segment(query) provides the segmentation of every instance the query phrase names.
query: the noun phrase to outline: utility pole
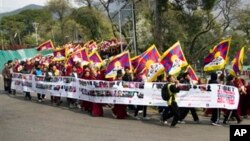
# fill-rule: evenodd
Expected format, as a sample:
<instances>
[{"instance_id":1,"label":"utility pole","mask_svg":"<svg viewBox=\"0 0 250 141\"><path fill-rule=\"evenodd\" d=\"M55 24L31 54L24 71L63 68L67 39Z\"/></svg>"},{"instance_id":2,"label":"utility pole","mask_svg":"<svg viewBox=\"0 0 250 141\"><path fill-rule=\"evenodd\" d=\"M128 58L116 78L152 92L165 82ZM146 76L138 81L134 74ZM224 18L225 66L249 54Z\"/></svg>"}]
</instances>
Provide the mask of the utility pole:
<instances>
[{"instance_id":1,"label":"utility pole","mask_svg":"<svg viewBox=\"0 0 250 141\"><path fill-rule=\"evenodd\" d=\"M121 8L119 11L119 31L120 41L122 41L122 32L121 34L122 30L121 27L122 29L121 20L122 20L121 17ZM121 43L120 48L122 53L123 52L123 48Z\"/></svg>"},{"instance_id":2,"label":"utility pole","mask_svg":"<svg viewBox=\"0 0 250 141\"><path fill-rule=\"evenodd\" d=\"M128 27L125 32L129 32L129 33L125 38L124 36L124 40L127 40L128 44L126 45L128 45L126 49L130 46L131 46L131 50L133 51L136 56L137 54L137 40L136 29L135 4L134 0L129 0L131 1L125 2L127 3L123 5L115 15L113 18L115 18L117 16L118 20L117 23L119 27L119 31L120 41L122 38L122 31L125 30L121 28L125 28L124 27L126 23ZM120 46L121 52L123 52L123 48L122 45ZM131 19L127 21L126 21L123 19ZM132 26L132 27L130 26L131 24Z\"/></svg>"},{"instance_id":3,"label":"utility pole","mask_svg":"<svg viewBox=\"0 0 250 141\"><path fill-rule=\"evenodd\" d=\"M133 45L135 53L136 56L137 54L137 41L136 26L136 22L135 9L135 5L134 0L132 0L132 16L133 22L132 20L133 26Z\"/></svg>"},{"instance_id":4,"label":"utility pole","mask_svg":"<svg viewBox=\"0 0 250 141\"><path fill-rule=\"evenodd\" d=\"M52 39L55 46L56 44L56 43L54 35L53 26L52 29Z\"/></svg>"},{"instance_id":5,"label":"utility pole","mask_svg":"<svg viewBox=\"0 0 250 141\"><path fill-rule=\"evenodd\" d=\"M40 23L34 22L32 23L35 30L36 36L36 45L38 45L38 33L37 32L39 24Z\"/></svg>"}]
</instances>

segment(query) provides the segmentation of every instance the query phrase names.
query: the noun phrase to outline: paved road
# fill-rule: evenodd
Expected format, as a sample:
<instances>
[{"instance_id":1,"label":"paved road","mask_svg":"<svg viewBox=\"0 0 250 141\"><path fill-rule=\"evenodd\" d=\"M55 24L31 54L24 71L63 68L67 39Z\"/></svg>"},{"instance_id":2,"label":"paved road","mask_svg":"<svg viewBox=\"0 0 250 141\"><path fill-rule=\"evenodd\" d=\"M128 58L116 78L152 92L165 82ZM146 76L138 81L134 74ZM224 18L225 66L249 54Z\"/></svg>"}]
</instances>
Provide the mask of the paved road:
<instances>
[{"instance_id":1,"label":"paved road","mask_svg":"<svg viewBox=\"0 0 250 141\"><path fill-rule=\"evenodd\" d=\"M69 110L65 104L59 107L52 105L47 101L42 104L36 102L35 98L31 101L26 101L20 93L15 96L9 96L1 92L0 97L0 141L53 141L57 140L62 141L107 141L153 141L151 140L160 141L205 141L211 141L215 140L222 141L229 141L229 127L227 126L216 127L209 125L209 119L201 116L201 124L193 124L190 117L187 118L187 123L185 124L177 125L181 128L169 128L169 125L163 126L159 123L157 114L151 110L149 114L151 118L150 120L135 120L131 118L124 120L113 119L111 115L110 109L105 109L105 113L104 117L93 117L77 109L73 110ZM244 120L242 124L250 124L250 120Z\"/></svg>"}]
</instances>

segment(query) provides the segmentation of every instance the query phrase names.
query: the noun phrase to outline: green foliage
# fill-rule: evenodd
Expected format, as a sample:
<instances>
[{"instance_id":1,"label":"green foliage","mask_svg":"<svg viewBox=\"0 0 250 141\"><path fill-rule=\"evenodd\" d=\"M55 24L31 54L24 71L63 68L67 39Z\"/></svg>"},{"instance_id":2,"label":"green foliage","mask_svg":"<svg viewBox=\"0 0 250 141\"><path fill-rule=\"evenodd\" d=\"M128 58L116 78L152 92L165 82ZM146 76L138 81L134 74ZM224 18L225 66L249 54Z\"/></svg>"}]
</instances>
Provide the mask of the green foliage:
<instances>
[{"instance_id":1,"label":"green foliage","mask_svg":"<svg viewBox=\"0 0 250 141\"><path fill-rule=\"evenodd\" d=\"M35 34L29 34L31 35L27 35L23 37L23 42L29 47L31 47L35 45L36 43L36 39Z\"/></svg>"},{"instance_id":2,"label":"green foliage","mask_svg":"<svg viewBox=\"0 0 250 141\"><path fill-rule=\"evenodd\" d=\"M30 34L35 32L34 28L32 24L34 22L35 22L39 23L38 30L44 27L48 27L46 26L51 23L52 19L52 15L47 11L45 10L35 9L33 10L25 10L15 15L7 16L2 18L0 22L0 26L2 30L3 28L4 33L4 37L5 36L10 39L10 40L12 44L16 44L18 43L15 38L15 34L19 34L17 35L20 36L20 40L23 40L23 43L26 44L35 43L34 41L30 41L26 42L27 41L27 37L30 37ZM31 44L34 45L36 44Z\"/></svg>"},{"instance_id":3,"label":"green foliage","mask_svg":"<svg viewBox=\"0 0 250 141\"><path fill-rule=\"evenodd\" d=\"M139 52L145 51L150 45L155 44L163 52L173 45L176 41L180 41L186 57L190 63L202 62L203 58L207 55L210 48L217 44L224 37L232 36L232 42L229 55L231 61L236 52L243 46L250 42L250 8L238 9L235 6L239 0L222 1L218 0L176 0L172 1L168 0L145 0L143 1L135 1L135 7L138 48ZM111 12L110 7L100 8L105 6L98 1L90 0L76 0L82 7L73 9L71 3L67 0L49 0L46 7L40 10L26 10L14 15L3 17L0 22L0 28L2 32L2 38L5 44L19 44L19 39L13 35L20 35L21 42L29 46L35 46L35 31L32 23L35 22L39 23L38 30L38 39L40 43L51 38L56 46L61 45L67 42L74 42L80 40L103 40L112 38L117 31L116 23L113 21L111 22L108 17L110 14L105 13L103 10ZM132 27L131 22L122 23L122 36L130 36L129 28ZM248 51L246 55L245 63L250 63L248 56L250 55ZM95 5L99 5L99 9L95 9ZM116 1L106 1L110 4Z\"/></svg>"},{"instance_id":4,"label":"green foliage","mask_svg":"<svg viewBox=\"0 0 250 141\"><path fill-rule=\"evenodd\" d=\"M99 11L98 11L95 9L90 9L86 7L82 7L80 8L75 10L72 14L72 16L76 22L80 24L83 29L84 29L85 39L89 40L90 39L100 40L105 39L103 40L108 39L112 37L112 34L111 25L107 18L104 14Z\"/></svg>"}]
</instances>

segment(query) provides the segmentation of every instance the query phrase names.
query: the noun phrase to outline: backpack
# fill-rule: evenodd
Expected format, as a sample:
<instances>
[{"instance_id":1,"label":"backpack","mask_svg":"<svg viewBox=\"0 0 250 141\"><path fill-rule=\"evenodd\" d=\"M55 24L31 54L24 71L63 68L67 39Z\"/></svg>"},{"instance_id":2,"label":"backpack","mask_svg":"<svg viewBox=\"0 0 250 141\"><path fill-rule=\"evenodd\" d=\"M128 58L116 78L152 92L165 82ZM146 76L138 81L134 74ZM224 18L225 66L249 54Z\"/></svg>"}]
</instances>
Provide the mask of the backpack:
<instances>
[{"instance_id":1,"label":"backpack","mask_svg":"<svg viewBox=\"0 0 250 141\"><path fill-rule=\"evenodd\" d=\"M161 95L163 100L168 101L170 98L170 93L168 89L169 89L168 86L170 84L167 83L165 84L164 84L163 88L162 86Z\"/></svg>"}]
</instances>

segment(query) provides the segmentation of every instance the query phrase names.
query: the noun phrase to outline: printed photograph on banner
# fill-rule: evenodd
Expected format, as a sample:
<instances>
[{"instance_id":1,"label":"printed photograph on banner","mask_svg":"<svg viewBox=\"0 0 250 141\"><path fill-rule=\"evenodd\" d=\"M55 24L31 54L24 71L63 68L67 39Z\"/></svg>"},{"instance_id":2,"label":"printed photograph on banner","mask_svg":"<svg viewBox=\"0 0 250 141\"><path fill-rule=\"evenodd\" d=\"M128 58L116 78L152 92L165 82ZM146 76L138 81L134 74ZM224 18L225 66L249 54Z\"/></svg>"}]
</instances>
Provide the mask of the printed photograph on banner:
<instances>
[{"instance_id":1,"label":"printed photograph on banner","mask_svg":"<svg viewBox=\"0 0 250 141\"><path fill-rule=\"evenodd\" d=\"M27 75L23 75L23 80L22 85L23 87L23 91L28 92L34 92L32 86L32 75L28 74Z\"/></svg>"},{"instance_id":2,"label":"printed photograph on banner","mask_svg":"<svg viewBox=\"0 0 250 141\"><path fill-rule=\"evenodd\" d=\"M106 81L94 81L94 86L97 88L109 88L109 83Z\"/></svg>"},{"instance_id":3,"label":"printed photograph on banner","mask_svg":"<svg viewBox=\"0 0 250 141\"><path fill-rule=\"evenodd\" d=\"M47 82L43 81L44 77L32 77L21 74L21 77L22 78L13 78L12 85L15 85L14 89L16 90L20 89L22 91L27 86L32 89L35 93L50 94L67 98L72 98L82 100L86 100L91 102L95 102L111 104L124 104L158 106L166 106L166 101L163 100L161 96L161 89L164 83L156 82L134 82L112 81L108 81L88 80L78 79L71 77L56 77L51 80L54 82ZM177 102L180 107L212 108L237 109L239 101L239 91L237 87L218 84L189 85L186 84L179 84L180 91L176 97ZM32 78L32 85L35 87L30 87L30 83L27 84L25 81L30 82L30 78ZM20 74L13 74L13 76L19 77Z\"/></svg>"}]
</instances>

